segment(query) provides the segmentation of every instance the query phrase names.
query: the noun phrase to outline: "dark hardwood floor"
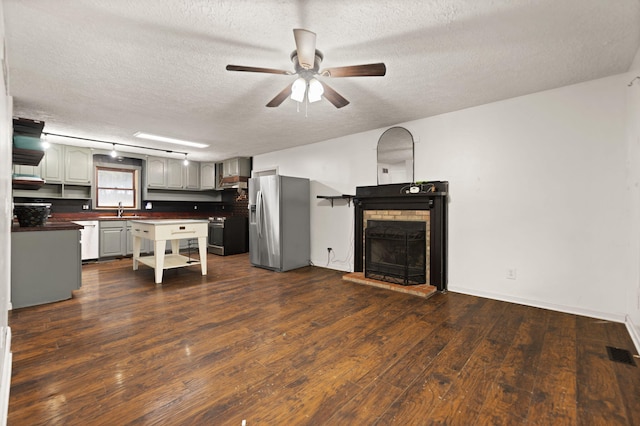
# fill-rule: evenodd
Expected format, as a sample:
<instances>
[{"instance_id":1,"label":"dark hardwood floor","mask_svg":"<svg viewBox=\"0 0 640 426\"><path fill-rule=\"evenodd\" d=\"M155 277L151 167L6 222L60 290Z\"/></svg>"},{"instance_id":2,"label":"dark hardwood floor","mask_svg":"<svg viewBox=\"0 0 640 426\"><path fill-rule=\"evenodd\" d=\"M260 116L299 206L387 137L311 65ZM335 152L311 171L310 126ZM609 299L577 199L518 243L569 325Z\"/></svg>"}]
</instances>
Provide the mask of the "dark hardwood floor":
<instances>
[{"instance_id":1,"label":"dark hardwood floor","mask_svg":"<svg viewBox=\"0 0 640 426\"><path fill-rule=\"evenodd\" d=\"M621 324L452 293L439 294L427 299L343 281L339 272L312 266L281 274L249 266L248 255L224 257L208 255L209 276L200 276L199 267L166 271L162 287L155 286L151 267L133 272L130 259L83 266L83 286L71 300L12 311L8 317L13 334L13 372L8 421L9 425L115 425L138 424L177 425L240 425L245 418L248 425L384 425L388 424L507 425L640 425L640 368L608 360L606 345L634 350L625 327Z\"/></svg>"}]
</instances>

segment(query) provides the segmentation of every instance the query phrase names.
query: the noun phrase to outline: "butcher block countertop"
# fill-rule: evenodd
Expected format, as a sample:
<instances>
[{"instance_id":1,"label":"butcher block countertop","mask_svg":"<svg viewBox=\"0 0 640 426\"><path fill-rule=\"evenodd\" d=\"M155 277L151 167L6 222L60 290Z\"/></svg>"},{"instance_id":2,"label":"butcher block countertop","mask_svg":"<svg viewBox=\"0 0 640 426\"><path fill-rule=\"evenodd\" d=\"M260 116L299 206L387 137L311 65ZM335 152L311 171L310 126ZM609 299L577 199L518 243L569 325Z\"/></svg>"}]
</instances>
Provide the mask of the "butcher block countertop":
<instances>
[{"instance_id":1,"label":"butcher block countertop","mask_svg":"<svg viewBox=\"0 0 640 426\"><path fill-rule=\"evenodd\" d=\"M135 213L125 213L122 217L118 217L115 213L111 214L108 212L91 212L87 213L54 213L47 221L46 225L37 227L20 227L17 221L13 221L12 232L25 232L82 229L83 227L74 223L76 221L88 221L92 220L107 221L119 221L126 220L147 221L151 220L153 221L185 219L200 220L207 220L209 215L198 213L173 213L163 212L153 213L149 212Z\"/></svg>"},{"instance_id":2,"label":"butcher block countertop","mask_svg":"<svg viewBox=\"0 0 640 426\"><path fill-rule=\"evenodd\" d=\"M44 226L30 227L22 227L16 222L12 224L11 232L23 232L46 231L74 230L82 229L84 226L69 222L47 222Z\"/></svg>"},{"instance_id":3,"label":"butcher block countertop","mask_svg":"<svg viewBox=\"0 0 640 426\"><path fill-rule=\"evenodd\" d=\"M53 213L47 222L58 221L78 221L97 220L101 221L118 220L149 220L172 219L207 219L211 214L180 212L175 213L171 212L149 212L145 211L141 212L125 212L122 217L118 217L117 214L108 211L102 212L91 211L86 213ZM217 217L222 214L216 214Z\"/></svg>"}]
</instances>

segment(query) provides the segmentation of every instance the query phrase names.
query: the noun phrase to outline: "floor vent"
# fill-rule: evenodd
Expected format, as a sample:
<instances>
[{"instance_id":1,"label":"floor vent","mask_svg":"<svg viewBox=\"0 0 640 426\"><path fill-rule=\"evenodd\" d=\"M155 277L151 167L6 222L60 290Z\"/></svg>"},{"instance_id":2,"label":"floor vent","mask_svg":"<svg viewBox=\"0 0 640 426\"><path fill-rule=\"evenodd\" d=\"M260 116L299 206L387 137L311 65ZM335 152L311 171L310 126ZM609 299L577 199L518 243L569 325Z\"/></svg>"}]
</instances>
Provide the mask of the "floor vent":
<instances>
[{"instance_id":1,"label":"floor vent","mask_svg":"<svg viewBox=\"0 0 640 426\"><path fill-rule=\"evenodd\" d=\"M607 352L610 360L616 362L627 364L629 365L636 366L636 364L630 351L623 349L613 347L609 346L606 346Z\"/></svg>"}]
</instances>

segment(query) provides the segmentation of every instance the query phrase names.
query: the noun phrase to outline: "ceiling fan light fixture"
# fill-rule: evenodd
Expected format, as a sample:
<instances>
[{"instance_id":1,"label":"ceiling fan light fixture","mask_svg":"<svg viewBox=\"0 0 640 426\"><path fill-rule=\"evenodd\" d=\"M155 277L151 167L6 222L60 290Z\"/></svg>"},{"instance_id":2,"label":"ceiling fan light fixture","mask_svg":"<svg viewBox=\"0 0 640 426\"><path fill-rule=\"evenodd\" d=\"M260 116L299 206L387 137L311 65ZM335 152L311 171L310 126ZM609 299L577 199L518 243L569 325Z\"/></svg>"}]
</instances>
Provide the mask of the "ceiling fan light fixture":
<instances>
[{"instance_id":1,"label":"ceiling fan light fixture","mask_svg":"<svg viewBox=\"0 0 640 426\"><path fill-rule=\"evenodd\" d=\"M313 78L309 81L308 99L310 103L316 102L321 100L324 90L323 85L317 79Z\"/></svg>"},{"instance_id":2,"label":"ceiling fan light fixture","mask_svg":"<svg viewBox=\"0 0 640 426\"><path fill-rule=\"evenodd\" d=\"M291 99L292 99L298 102L303 102L306 90L307 83L304 78L300 77L294 81L291 91Z\"/></svg>"},{"instance_id":3,"label":"ceiling fan light fixture","mask_svg":"<svg viewBox=\"0 0 640 426\"><path fill-rule=\"evenodd\" d=\"M294 66L294 72L277 69L227 64L226 70L235 71L292 75L299 76L295 81L286 87L267 103L266 107L278 107L289 97L298 103L298 109L301 102L307 104L319 101L323 98L337 108L342 108L349 104L349 101L325 83L314 79L318 76L325 77L351 77L386 76L386 66L383 62L367 64L333 67L320 70L320 65L324 58L322 52L316 49L316 33L305 29L297 28L293 30L296 48L291 54L290 58ZM307 98L305 103L305 94Z\"/></svg>"}]
</instances>

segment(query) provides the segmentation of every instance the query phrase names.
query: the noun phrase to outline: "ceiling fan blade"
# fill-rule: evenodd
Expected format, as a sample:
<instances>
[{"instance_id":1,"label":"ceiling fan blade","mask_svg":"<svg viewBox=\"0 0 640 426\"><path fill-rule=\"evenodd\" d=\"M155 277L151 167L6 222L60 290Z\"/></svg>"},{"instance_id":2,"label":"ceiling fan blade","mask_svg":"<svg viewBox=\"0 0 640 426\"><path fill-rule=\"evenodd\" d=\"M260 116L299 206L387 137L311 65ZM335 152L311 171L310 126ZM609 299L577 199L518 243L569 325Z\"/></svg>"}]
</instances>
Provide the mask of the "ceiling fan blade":
<instances>
[{"instance_id":1,"label":"ceiling fan blade","mask_svg":"<svg viewBox=\"0 0 640 426\"><path fill-rule=\"evenodd\" d=\"M343 97L337 92L325 83L321 81L322 87L323 85L324 91L323 96L337 108L341 108L349 104L349 101Z\"/></svg>"},{"instance_id":2,"label":"ceiling fan blade","mask_svg":"<svg viewBox=\"0 0 640 426\"><path fill-rule=\"evenodd\" d=\"M266 106L269 107L276 107L280 105L291 93L293 83L291 83L270 101Z\"/></svg>"},{"instance_id":3,"label":"ceiling fan blade","mask_svg":"<svg viewBox=\"0 0 640 426\"><path fill-rule=\"evenodd\" d=\"M370 64L349 66L330 68L324 69L321 73L321 75L331 77L345 77L368 76L384 76L386 73L386 67L384 63L374 63Z\"/></svg>"},{"instance_id":4,"label":"ceiling fan blade","mask_svg":"<svg viewBox=\"0 0 640 426\"><path fill-rule=\"evenodd\" d=\"M296 46L297 56L299 64L303 69L311 69L314 67L316 47L316 34L310 31L303 29L293 29Z\"/></svg>"},{"instance_id":5,"label":"ceiling fan blade","mask_svg":"<svg viewBox=\"0 0 640 426\"><path fill-rule=\"evenodd\" d=\"M227 71L239 71L248 72L267 73L287 75L293 74L292 72L283 70L269 68L255 67L246 66L232 65L227 65L226 68Z\"/></svg>"}]
</instances>

